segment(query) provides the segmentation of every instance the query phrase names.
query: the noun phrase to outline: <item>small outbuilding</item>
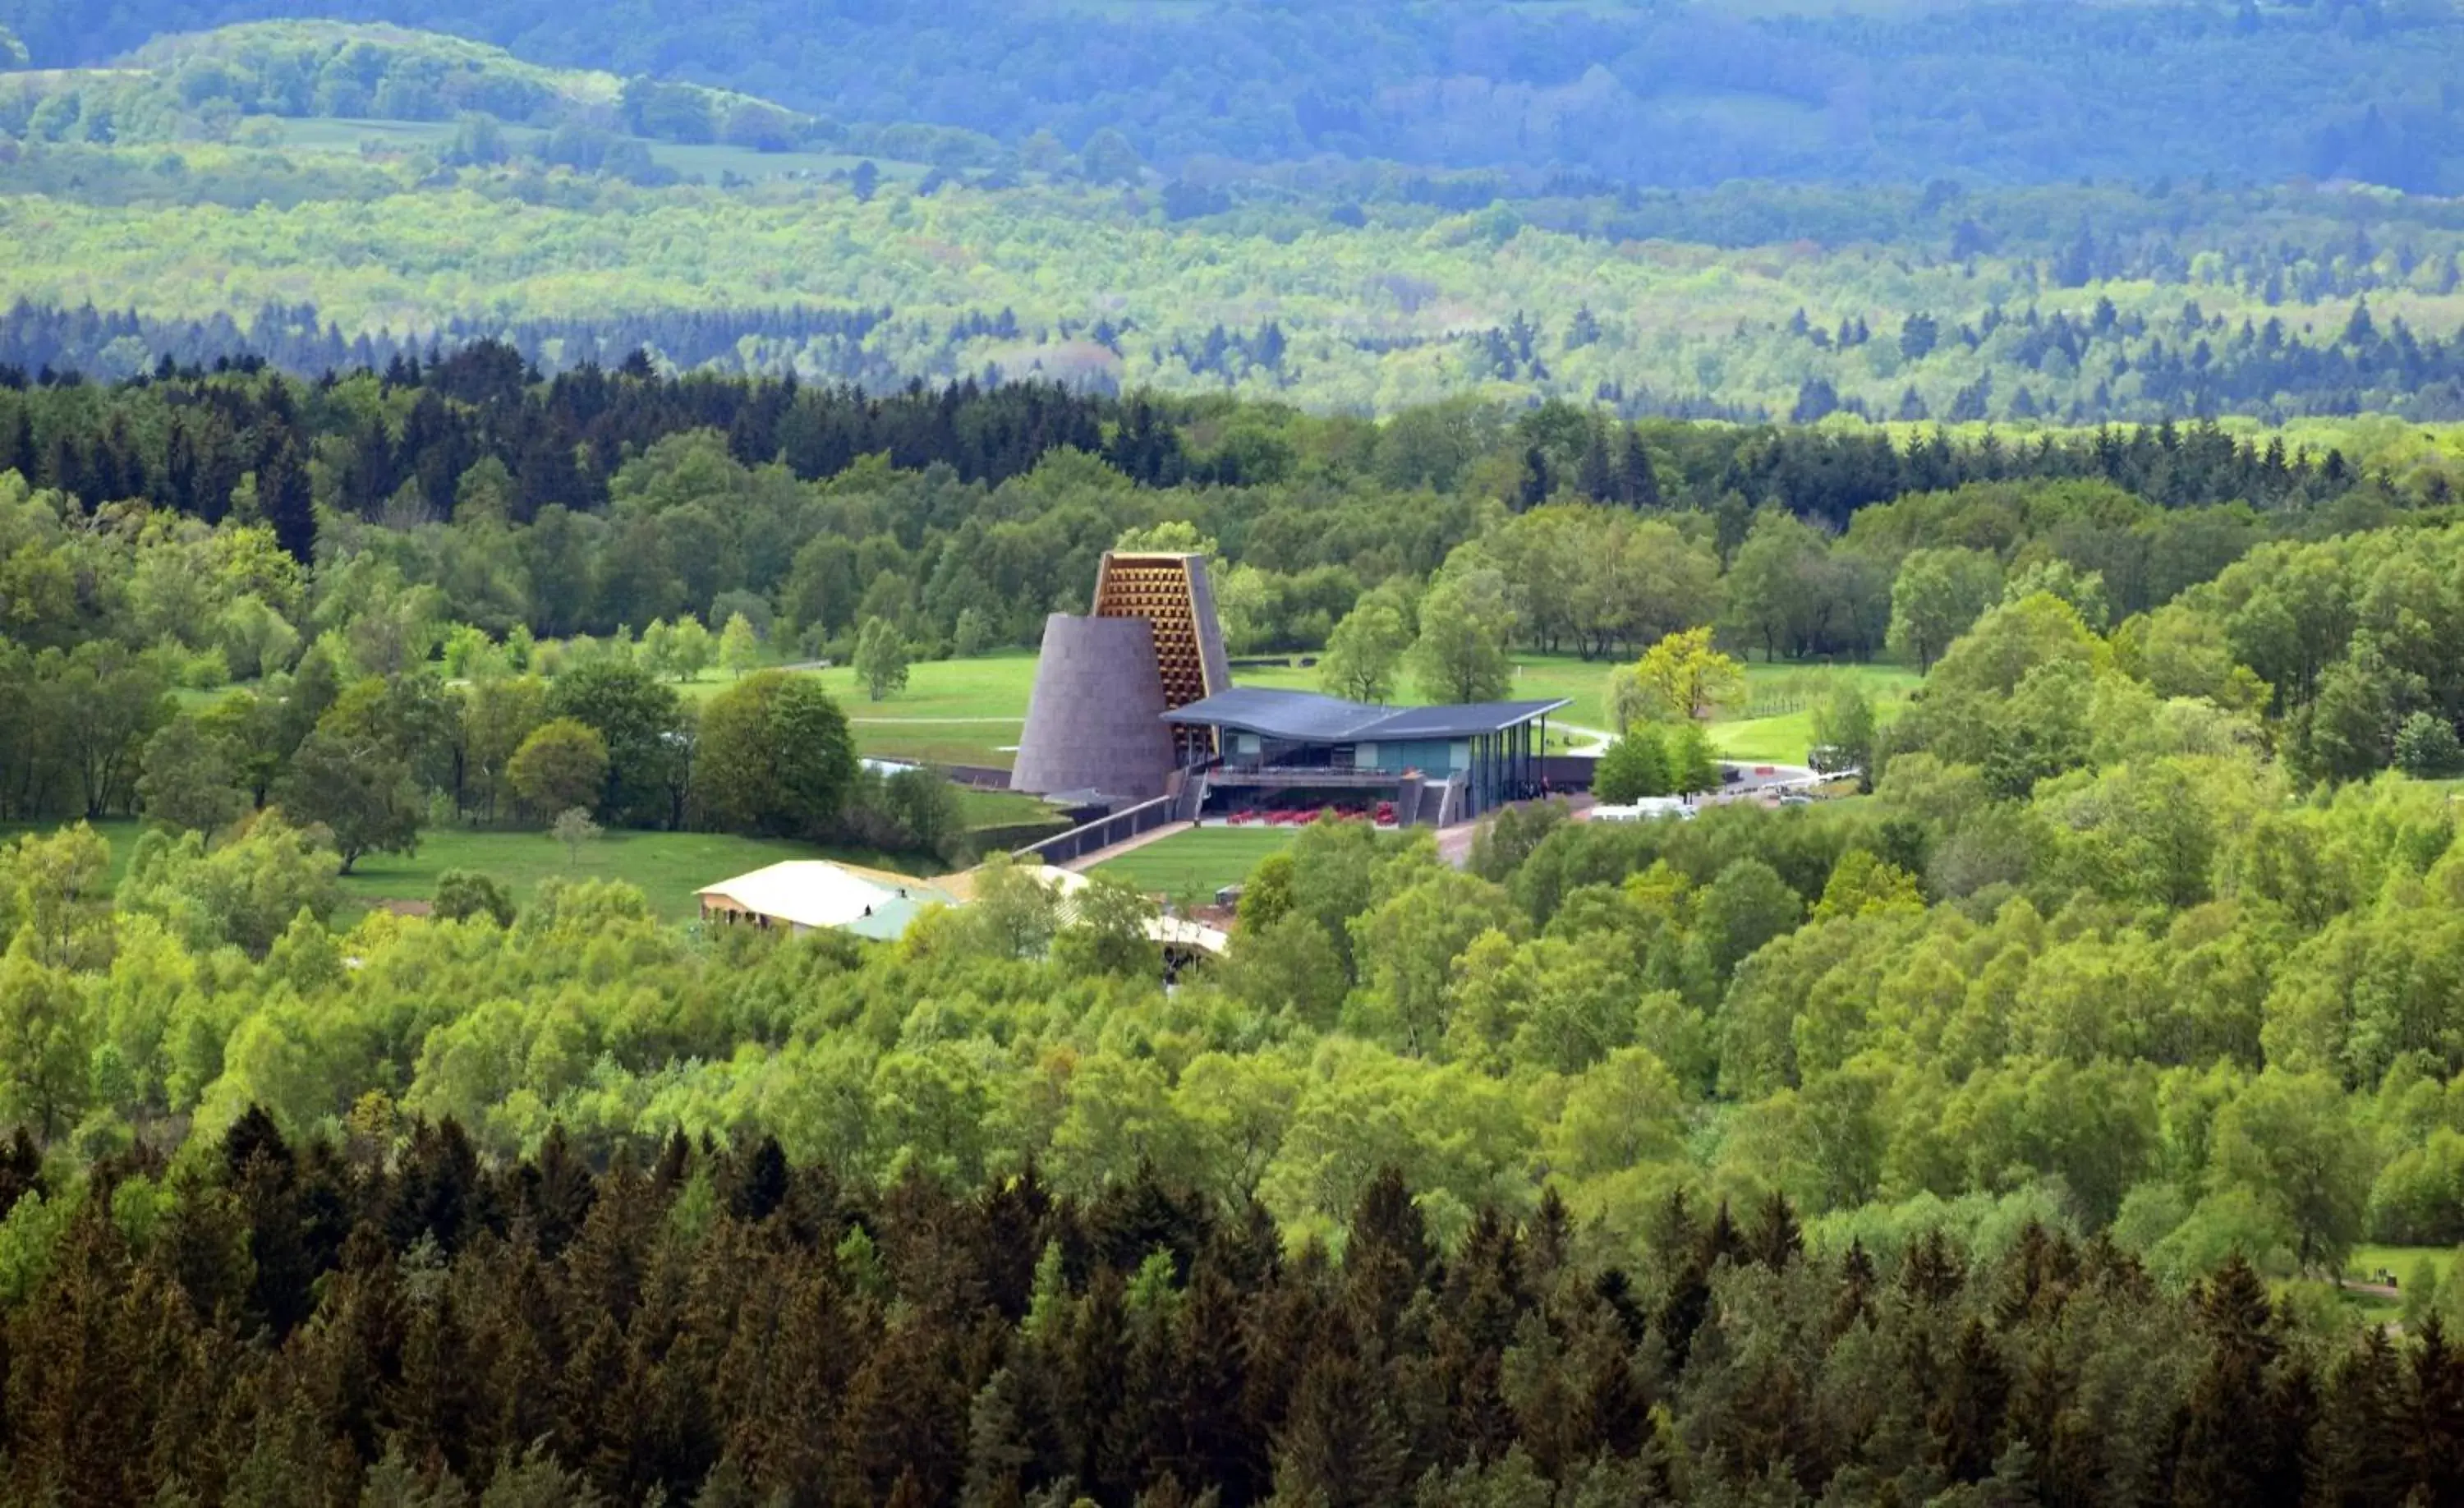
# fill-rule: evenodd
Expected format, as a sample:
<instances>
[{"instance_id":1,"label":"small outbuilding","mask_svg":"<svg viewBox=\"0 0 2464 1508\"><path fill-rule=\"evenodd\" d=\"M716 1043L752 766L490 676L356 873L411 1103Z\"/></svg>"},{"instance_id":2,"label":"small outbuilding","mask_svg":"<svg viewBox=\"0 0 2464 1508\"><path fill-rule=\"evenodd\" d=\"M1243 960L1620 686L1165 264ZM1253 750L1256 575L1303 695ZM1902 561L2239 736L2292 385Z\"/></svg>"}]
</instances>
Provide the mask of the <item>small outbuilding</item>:
<instances>
[{"instance_id":1,"label":"small outbuilding","mask_svg":"<svg viewBox=\"0 0 2464 1508\"><path fill-rule=\"evenodd\" d=\"M798 934L825 927L881 940L895 940L926 907L959 905L959 898L944 886L910 876L828 861L784 861L699 890L701 917L707 922L787 928Z\"/></svg>"},{"instance_id":2,"label":"small outbuilding","mask_svg":"<svg viewBox=\"0 0 2464 1508\"><path fill-rule=\"evenodd\" d=\"M799 934L818 929L835 929L876 940L895 941L929 906L961 907L975 900L976 870L929 881L833 861L785 861L698 890L702 919L709 923L784 928ZM1187 918L1156 915L1146 921L1147 937L1168 953L1221 955L1229 944L1225 932ZM1050 866L1033 866L1024 872L1055 892L1060 919L1066 926L1074 916L1075 896L1090 882L1082 874Z\"/></svg>"}]
</instances>

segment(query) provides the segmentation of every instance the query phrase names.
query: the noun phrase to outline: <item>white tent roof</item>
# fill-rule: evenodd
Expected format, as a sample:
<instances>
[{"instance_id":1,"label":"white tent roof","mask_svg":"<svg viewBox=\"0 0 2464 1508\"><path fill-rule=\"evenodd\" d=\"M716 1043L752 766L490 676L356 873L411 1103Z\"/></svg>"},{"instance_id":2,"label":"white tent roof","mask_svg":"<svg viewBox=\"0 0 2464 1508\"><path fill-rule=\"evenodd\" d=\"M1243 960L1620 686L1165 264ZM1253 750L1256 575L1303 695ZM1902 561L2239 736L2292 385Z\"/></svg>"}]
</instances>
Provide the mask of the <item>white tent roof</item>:
<instances>
[{"instance_id":1,"label":"white tent roof","mask_svg":"<svg viewBox=\"0 0 2464 1508\"><path fill-rule=\"evenodd\" d=\"M863 871L828 861L786 861L711 885L697 892L702 897L725 900L747 911L806 928L846 927L862 921L874 911L905 902L948 904L948 895L920 881Z\"/></svg>"},{"instance_id":2,"label":"white tent roof","mask_svg":"<svg viewBox=\"0 0 2464 1508\"><path fill-rule=\"evenodd\" d=\"M892 939L903 931L916 911L929 905L962 905L973 899L970 876L954 876L943 885L825 861L786 861L705 887L696 893L705 900L719 899L742 910L803 928L842 928ZM1189 919L1156 915L1146 920L1145 934L1159 946L1199 949L1219 955L1228 949L1228 933ZM1063 921L1071 919L1071 897L1090 883L1085 875L1050 866L1034 866L1026 872L1058 893Z\"/></svg>"},{"instance_id":3,"label":"white tent roof","mask_svg":"<svg viewBox=\"0 0 2464 1508\"><path fill-rule=\"evenodd\" d=\"M1160 946L1195 948L1219 955L1227 951L1229 940L1227 932L1186 918L1159 915L1150 917L1144 926L1147 937ZM1049 865L1039 865L1028 871L1034 879L1055 889L1061 897L1061 910L1065 923L1071 918L1070 898L1092 882L1085 874Z\"/></svg>"}]
</instances>

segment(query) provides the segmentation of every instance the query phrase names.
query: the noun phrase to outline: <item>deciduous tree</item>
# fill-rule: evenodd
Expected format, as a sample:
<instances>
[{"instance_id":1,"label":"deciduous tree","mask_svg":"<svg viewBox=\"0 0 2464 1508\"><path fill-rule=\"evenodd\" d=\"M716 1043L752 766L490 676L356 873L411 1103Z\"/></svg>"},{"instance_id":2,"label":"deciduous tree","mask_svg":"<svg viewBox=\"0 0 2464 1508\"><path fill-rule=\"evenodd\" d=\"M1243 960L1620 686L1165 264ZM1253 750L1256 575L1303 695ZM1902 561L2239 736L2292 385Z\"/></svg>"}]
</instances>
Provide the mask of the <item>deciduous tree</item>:
<instances>
[{"instance_id":1,"label":"deciduous tree","mask_svg":"<svg viewBox=\"0 0 2464 1508\"><path fill-rule=\"evenodd\" d=\"M1705 720L1744 687L1744 671L1735 660L1714 647L1711 628L1704 626L1666 635L1645 651L1635 667L1636 681L1653 716L1666 721Z\"/></svg>"},{"instance_id":2,"label":"deciduous tree","mask_svg":"<svg viewBox=\"0 0 2464 1508\"><path fill-rule=\"evenodd\" d=\"M558 717L539 725L527 734L505 767L508 780L517 798L535 813L549 814L592 805L604 791L610 764L605 741L595 729L574 717Z\"/></svg>"},{"instance_id":3,"label":"deciduous tree","mask_svg":"<svg viewBox=\"0 0 2464 1508\"><path fill-rule=\"evenodd\" d=\"M1392 698L1404 656L1412 641L1403 608L1390 594L1382 591L1366 596L1336 626L1319 665L1319 683L1331 694L1363 703L1383 703Z\"/></svg>"},{"instance_id":4,"label":"deciduous tree","mask_svg":"<svg viewBox=\"0 0 2464 1508\"><path fill-rule=\"evenodd\" d=\"M909 676L911 654L910 646L895 625L883 618L868 619L859 634L853 664L858 677L865 686L869 700L878 701L905 688Z\"/></svg>"}]
</instances>

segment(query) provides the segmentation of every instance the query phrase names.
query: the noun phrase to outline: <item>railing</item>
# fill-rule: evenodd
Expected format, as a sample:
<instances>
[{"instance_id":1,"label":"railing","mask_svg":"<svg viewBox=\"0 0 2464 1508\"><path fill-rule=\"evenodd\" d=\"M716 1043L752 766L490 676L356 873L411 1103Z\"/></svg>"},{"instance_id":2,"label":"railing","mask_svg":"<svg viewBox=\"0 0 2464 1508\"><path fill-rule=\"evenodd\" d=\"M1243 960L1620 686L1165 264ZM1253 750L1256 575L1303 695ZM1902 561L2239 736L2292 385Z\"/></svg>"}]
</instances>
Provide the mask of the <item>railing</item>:
<instances>
[{"instance_id":1,"label":"railing","mask_svg":"<svg viewBox=\"0 0 2464 1508\"><path fill-rule=\"evenodd\" d=\"M1181 819L1178 812L1182 798L1178 791L1124 809L1015 851L1012 857L1018 861L1061 865Z\"/></svg>"},{"instance_id":2,"label":"railing","mask_svg":"<svg viewBox=\"0 0 2464 1508\"><path fill-rule=\"evenodd\" d=\"M1268 783L1298 785L1369 786L1395 784L1405 777L1401 773L1369 769L1237 764L1225 762L1208 773L1216 784Z\"/></svg>"}]
</instances>

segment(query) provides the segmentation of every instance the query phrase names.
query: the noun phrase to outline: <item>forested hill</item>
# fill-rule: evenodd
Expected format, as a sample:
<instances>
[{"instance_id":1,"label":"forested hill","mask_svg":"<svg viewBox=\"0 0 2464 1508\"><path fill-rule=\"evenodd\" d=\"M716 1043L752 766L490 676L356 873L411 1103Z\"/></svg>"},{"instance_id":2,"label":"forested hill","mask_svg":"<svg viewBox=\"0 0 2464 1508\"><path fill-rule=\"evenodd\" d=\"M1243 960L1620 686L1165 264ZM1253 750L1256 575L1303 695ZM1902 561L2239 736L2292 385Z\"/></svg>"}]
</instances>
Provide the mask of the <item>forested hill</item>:
<instances>
[{"instance_id":1,"label":"forested hill","mask_svg":"<svg viewBox=\"0 0 2464 1508\"><path fill-rule=\"evenodd\" d=\"M1107 130L1168 169L1214 156L1254 163L1332 157L1595 174L1624 182L1698 185L1740 177L1917 179L1953 173L2014 182L2214 173L2237 180L2350 177L2417 191L2464 190L2464 17L2434 0L2101 6L2057 1L1909 8L1868 3L1741 19L1715 6L1402 5L1368 0L1206 0L1199 5L1104 7L958 0L927 11L870 0L720 0L689 8L485 0L0 0L0 26L20 34L36 67L101 63L168 32L301 13L417 25L497 43L533 61L718 84L848 121L931 121L1019 143L1045 131L1071 150Z\"/></svg>"}]
</instances>

